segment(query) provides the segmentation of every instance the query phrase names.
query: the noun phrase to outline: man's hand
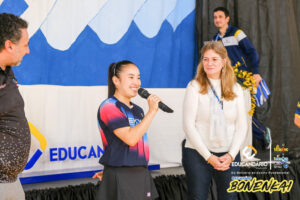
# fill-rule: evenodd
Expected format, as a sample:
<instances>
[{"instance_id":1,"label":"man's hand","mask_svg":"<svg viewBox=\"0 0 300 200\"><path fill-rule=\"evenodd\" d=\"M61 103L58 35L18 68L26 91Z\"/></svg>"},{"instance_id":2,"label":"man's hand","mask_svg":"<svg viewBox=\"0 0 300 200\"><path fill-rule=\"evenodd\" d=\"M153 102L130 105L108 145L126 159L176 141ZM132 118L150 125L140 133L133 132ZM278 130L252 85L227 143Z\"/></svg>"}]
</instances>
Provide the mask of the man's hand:
<instances>
[{"instance_id":1,"label":"man's hand","mask_svg":"<svg viewBox=\"0 0 300 200\"><path fill-rule=\"evenodd\" d=\"M258 74L254 74L253 77L255 81L256 85L257 88L259 84L262 80L262 77Z\"/></svg>"},{"instance_id":2,"label":"man's hand","mask_svg":"<svg viewBox=\"0 0 300 200\"><path fill-rule=\"evenodd\" d=\"M300 128L300 118L296 116L295 115L294 121L295 125Z\"/></svg>"}]
</instances>

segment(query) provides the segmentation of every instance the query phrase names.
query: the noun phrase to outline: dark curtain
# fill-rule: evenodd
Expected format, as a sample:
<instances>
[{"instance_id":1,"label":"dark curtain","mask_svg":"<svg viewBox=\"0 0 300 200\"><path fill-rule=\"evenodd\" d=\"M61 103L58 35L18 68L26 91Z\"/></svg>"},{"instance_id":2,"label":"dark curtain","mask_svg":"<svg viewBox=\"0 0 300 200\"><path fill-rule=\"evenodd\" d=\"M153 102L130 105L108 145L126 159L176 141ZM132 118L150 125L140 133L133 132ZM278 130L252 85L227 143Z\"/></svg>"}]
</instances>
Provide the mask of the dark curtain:
<instances>
[{"instance_id":1,"label":"dark curtain","mask_svg":"<svg viewBox=\"0 0 300 200\"><path fill-rule=\"evenodd\" d=\"M88 183L90 184L85 184L74 186L70 186L59 188L53 188L40 190L36 190L26 191L25 194L25 199L28 200L94 200L95 198L97 189L99 185L95 185L92 183Z\"/></svg>"},{"instance_id":2,"label":"dark curtain","mask_svg":"<svg viewBox=\"0 0 300 200\"><path fill-rule=\"evenodd\" d=\"M299 135L300 131L293 123L298 98L300 95L300 0L196 0L196 23L198 44L199 50L203 46L203 42L210 40L217 31L213 21L213 9L220 6L226 7L230 13L230 24L243 30L257 49L260 57L260 62L259 67L260 73L265 80L271 91L271 96L268 102L256 110L256 117L272 130L273 147L277 144L281 145L283 144L290 149L299 147L300 139Z\"/></svg>"},{"instance_id":3,"label":"dark curtain","mask_svg":"<svg viewBox=\"0 0 300 200\"><path fill-rule=\"evenodd\" d=\"M292 161L288 169L278 169L270 171L265 169L249 168L244 167L240 169L242 173L243 171L243 176L248 176L255 177L258 179L267 180L273 177L278 181L289 180L294 180L293 187L289 193L274 192L270 194L270 193L261 192L251 193L241 192L243 193L238 193L238 200L262 200L266 199L273 200L298 200L300 193L300 159ZM60 188L55 188L42 190L38 190L26 191L26 200L94 200L95 198L96 192L100 184L95 185L91 183L86 184L75 186L71 186ZM188 193L185 175L171 175L167 176L161 176L154 179L155 184L160 197L156 200L187 200L187 195ZM209 194L209 200L217 200L217 190L216 185L214 181L212 181ZM289 173L282 173L287 172Z\"/></svg>"}]
</instances>

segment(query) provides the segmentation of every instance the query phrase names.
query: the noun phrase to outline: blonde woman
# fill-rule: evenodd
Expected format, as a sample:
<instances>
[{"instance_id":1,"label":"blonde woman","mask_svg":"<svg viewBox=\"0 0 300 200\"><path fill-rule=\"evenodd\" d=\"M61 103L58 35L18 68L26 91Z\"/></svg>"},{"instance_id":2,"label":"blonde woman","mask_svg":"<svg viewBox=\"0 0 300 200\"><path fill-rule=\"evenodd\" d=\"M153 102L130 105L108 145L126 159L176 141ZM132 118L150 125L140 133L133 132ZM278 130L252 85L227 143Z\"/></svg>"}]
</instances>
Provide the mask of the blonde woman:
<instances>
[{"instance_id":1,"label":"blonde woman","mask_svg":"<svg viewBox=\"0 0 300 200\"><path fill-rule=\"evenodd\" d=\"M237 167L232 167L230 163L240 161L239 150L245 138L247 127L246 117L247 113L245 109L243 93L241 86L237 84L233 70L226 50L220 42L207 42L201 51L201 60L198 66L197 73L194 79L188 84L185 95L183 107L183 126L186 136L186 140L183 144L183 152L182 163L186 174L189 193L189 200L196 199L207 199L211 180L214 178L217 186L218 196L219 200L236 199L236 193L226 193L232 176L240 169Z\"/></svg>"}]
</instances>

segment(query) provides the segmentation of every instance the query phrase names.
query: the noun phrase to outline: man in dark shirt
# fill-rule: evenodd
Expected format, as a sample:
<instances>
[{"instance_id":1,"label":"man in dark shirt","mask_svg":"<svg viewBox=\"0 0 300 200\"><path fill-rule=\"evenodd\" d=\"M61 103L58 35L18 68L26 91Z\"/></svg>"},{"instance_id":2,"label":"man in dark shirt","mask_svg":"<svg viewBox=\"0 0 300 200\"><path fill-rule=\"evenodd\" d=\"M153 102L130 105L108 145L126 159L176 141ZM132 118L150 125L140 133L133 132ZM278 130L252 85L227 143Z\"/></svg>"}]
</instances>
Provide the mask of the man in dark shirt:
<instances>
[{"instance_id":1,"label":"man in dark shirt","mask_svg":"<svg viewBox=\"0 0 300 200\"><path fill-rule=\"evenodd\" d=\"M20 64L25 54L29 54L29 46L28 48L29 37L27 31L27 22L20 18L12 14L2 13L0 16L0 199L13 199L20 200L25 199L24 192L17 176L23 171L28 159L30 147L31 137L26 117L24 111L24 102L19 92L16 79L10 66L15 66Z\"/></svg>"}]
</instances>

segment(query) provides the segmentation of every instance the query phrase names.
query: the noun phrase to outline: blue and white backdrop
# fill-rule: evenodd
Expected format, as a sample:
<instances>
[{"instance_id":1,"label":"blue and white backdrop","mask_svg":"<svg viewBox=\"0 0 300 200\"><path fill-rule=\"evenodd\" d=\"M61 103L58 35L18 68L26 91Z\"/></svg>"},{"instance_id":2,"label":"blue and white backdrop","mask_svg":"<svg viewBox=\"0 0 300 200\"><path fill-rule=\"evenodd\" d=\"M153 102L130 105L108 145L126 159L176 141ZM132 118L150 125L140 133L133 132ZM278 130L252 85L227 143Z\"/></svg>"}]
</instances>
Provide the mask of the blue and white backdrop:
<instances>
[{"instance_id":1,"label":"blue and white backdrop","mask_svg":"<svg viewBox=\"0 0 300 200\"><path fill-rule=\"evenodd\" d=\"M77 172L101 169L98 161L103 152L101 139L98 131L96 114L100 102L107 97L107 69L110 63L125 59L133 61L140 69L141 73L142 87L149 88L150 92L160 95L166 104L175 110L175 114L167 114L160 111L149 130L150 162L159 164L163 167L167 167L180 165L181 159L180 143L184 136L181 123L182 104L185 86L192 79L196 64L195 17L195 0L17 0L0 0L0 12L8 12L20 16L29 22L30 48L30 54L25 56L21 65L13 68L19 84L26 105L25 110L31 128L32 138L32 143L29 161L21 177L37 176L70 172ZM134 101L147 111L146 101L137 96Z\"/></svg>"}]
</instances>

